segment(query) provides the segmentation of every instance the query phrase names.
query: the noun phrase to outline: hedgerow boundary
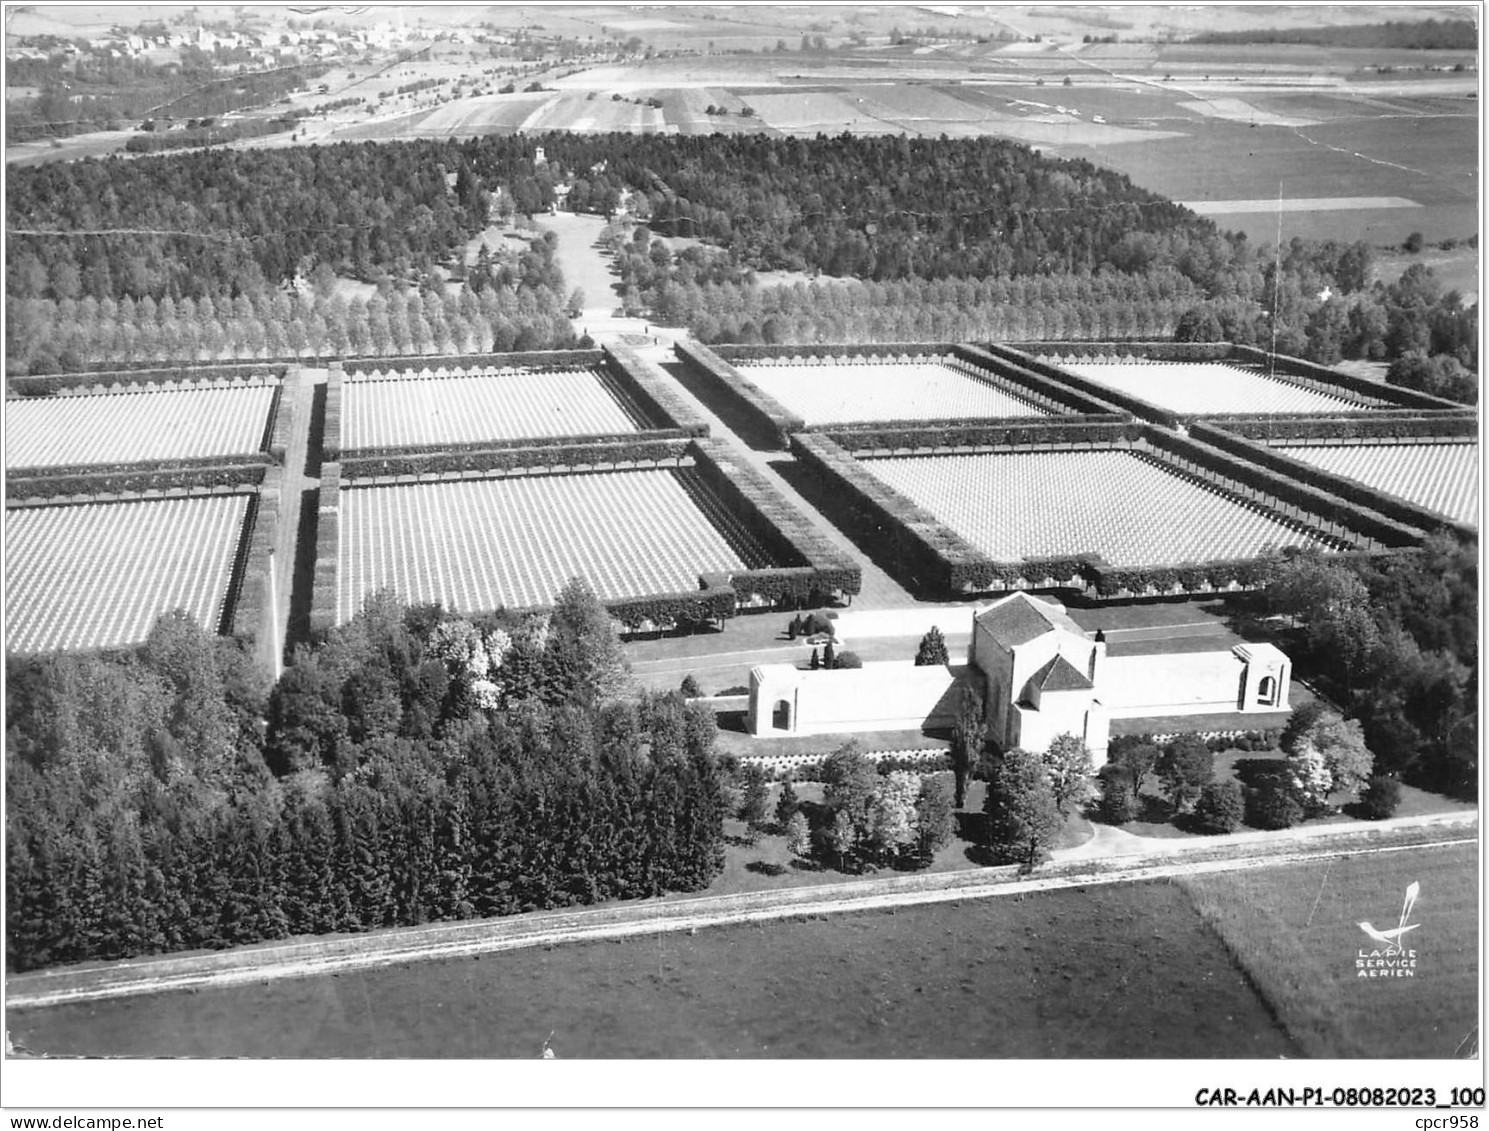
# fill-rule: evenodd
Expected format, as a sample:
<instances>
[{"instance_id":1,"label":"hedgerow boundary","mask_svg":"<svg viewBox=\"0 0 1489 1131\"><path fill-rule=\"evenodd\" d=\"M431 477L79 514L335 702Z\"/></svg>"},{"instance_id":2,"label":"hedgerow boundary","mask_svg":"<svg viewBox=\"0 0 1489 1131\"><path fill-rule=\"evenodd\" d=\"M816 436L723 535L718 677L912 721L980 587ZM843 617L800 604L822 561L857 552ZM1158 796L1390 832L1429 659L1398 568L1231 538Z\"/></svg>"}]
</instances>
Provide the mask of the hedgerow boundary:
<instances>
[{"instance_id":1,"label":"hedgerow boundary","mask_svg":"<svg viewBox=\"0 0 1489 1131\"><path fill-rule=\"evenodd\" d=\"M858 436L849 434L797 434L791 438L792 452L803 466L830 485L855 526L876 532L899 571L940 592L959 593L1036 588L1075 588L1094 598L1115 599L1253 589L1265 584L1275 563L1271 558L1217 559L1201 563L1163 563L1117 567L1073 546L1070 555L1013 562L996 562L926 510L878 480L859 464L851 449ZM1128 450L1143 452L1175 473L1240 498L1363 553L1416 548L1424 541L1424 532L1361 505L1189 437L1144 423L1071 422L1068 428L1093 431L1090 438L1075 436L1028 445L1000 444L997 451ZM882 433L874 439L899 452L912 451L911 437ZM959 434L952 430L929 454L952 454Z\"/></svg>"},{"instance_id":2,"label":"hedgerow boundary","mask_svg":"<svg viewBox=\"0 0 1489 1131\"><path fill-rule=\"evenodd\" d=\"M798 358L824 359L830 361L875 357L886 364L913 362L918 359L952 357L978 371L968 377L1033 404L1057 419L1079 416L1106 419L1129 419L1132 413L1088 390L1078 389L971 345L918 343L781 345L728 345L711 349L690 341L678 341L673 349L691 373L723 398L765 436L774 437L773 447L789 449L791 434L807 432L833 432L845 428L882 429L914 428L935 429L942 424L973 424L972 418L954 421L894 420L812 425L757 386L734 362ZM982 424L1024 425L1030 423L1030 417L978 420ZM810 378L810 369L804 369L803 378Z\"/></svg>"},{"instance_id":3,"label":"hedgerow boundary","mask_svg":"<svg viewBox=\"0 0 1489 1131\"><path fill-rule=\"evenodd\" d=\"M1476 542L1479 534L1474 527L1454 521L1400 497L1338 474L1332 473L1286 454L1286 449L1277 449L1225 427L1196 422L1190 429L1191 436L1217 449L1379 514L1392 521L1428 534L1446 530L1469 542ZM1445 439L1438 427L1457 433L1458 426L1477 425L1477 421L1458 419L1424 420L1422 434L1403 434L1401 424L1395 421L1381 422L1380 430L1394 443L1413 438L1428 441ZM1280 439L1287 429L1271 431L1271 438ZM1354 438L1358 441L1369 435L1356 432ZM1451 440L1466 439L1459 434L1446 437Z\"/></svg>"},{"instance_id":4,"label":"hedgerow boundary","mask_svg":"<svg viewBox=\"0 0 1489 1131\"><path fill-rule=\"evenodd\" d=\"M690 440L675 438L648 442L659 446L655 465L691 466L704 486L718 502L779 564L764 568L700 574L697 590L605 600L606 608L627 632L662 631L720 625L743 607L760 609L834 603L861 591L861 566L837 547L757 471L738 458L720 441L704 438ZM602 461L619 453L602 443L582 448L582 462L572 462L575 449L536 446L499 452L427 453L432 464L420 475L363 475L369 461L349 460L323 463L310 620L311 636L319 639L336 625L341 488L344 482L425 483L493 477L506 473L560 475L595 469L625 470ZM478 474L459 460L503 456L510 464ZM537 611L545 606L511 611Z\"/></svg>"},{"instance_id":5,"label":"hedgerow boundary","mask_svg":"<svg viewBox=\"0 0 1489 1131\"><path fill-rule=\"evenodd\" d=\"M1135 396L1106 387L1045 360L1051 356L1089 358L1129 355L1155 361L1178 362L1229 362L1260 369L1281 380L1356 403L1366 417L1380 411L1407 410L1415 414L1431 412L1454 416L1472 415L1470 407L1432 395L1335 370L1287 355L1270 354L1254 347L1230 343L1117 341L1063 342L1041 341L1010 344L986 343L981 347L989 355L1024 367L1053 380L1127 408L1138 416L1173 427L1189 419L1209 419L1212 414L1176 413ZM1273 418L1290 418L1290 414L1272 414Z\"/></svg>"}]
</instances>

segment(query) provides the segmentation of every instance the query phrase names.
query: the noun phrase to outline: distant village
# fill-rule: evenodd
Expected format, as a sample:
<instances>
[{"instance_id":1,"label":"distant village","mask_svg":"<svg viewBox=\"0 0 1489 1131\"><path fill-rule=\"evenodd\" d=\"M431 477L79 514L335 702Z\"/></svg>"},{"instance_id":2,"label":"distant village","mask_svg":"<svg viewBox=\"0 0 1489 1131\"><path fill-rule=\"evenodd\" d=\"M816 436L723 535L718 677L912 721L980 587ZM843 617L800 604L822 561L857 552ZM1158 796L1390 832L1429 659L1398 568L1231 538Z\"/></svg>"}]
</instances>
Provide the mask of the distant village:
<instances>
[{"instance_id":1,"label":"distant village","mask_svg":"<svg viewBox=\"0 0 1489 1131\"><path fill-rule=\"evenodd\" d=\"M116 26L101 35L64 38L53 35L17 36L6 52L7 61L88 58L140 59L159 64L181 61L183 52L199 51L220 61L271 66L362 57L370 51L387 51L411 42L443 41L458 44L512 44L515 36L482 28L426 27L416 22L382 21L371 27L341 27L315 23L305 27L292 20L283 28L234 27L224 22L197 22L189 15L172 27L157 23L128 29Z\"/></svg>"}]
</instances>

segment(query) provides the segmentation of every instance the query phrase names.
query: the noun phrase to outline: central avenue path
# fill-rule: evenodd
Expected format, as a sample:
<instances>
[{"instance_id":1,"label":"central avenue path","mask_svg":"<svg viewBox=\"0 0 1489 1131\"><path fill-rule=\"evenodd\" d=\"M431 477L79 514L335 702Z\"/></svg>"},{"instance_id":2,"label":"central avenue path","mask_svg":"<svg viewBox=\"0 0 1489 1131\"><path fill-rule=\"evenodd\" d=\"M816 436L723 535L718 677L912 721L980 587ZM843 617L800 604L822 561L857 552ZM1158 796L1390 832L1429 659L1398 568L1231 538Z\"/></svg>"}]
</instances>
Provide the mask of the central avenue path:
<instances>
[{"instance_id":1,"label":"central avenue path","mask_svg":"<svg viewBox=\"0 0 1489 1131\"><path fill-rule=\"evenodd\" d=\"M655 326L642 319L629 318L616 314L620 302L609 256L598 243L606 221L596 216L559 213L538 218L538 228L556 233L558 240L556 257L568 288L581 287L585 296L585 309L574 321L576 332L586 332L599 344L623 343L637 349L644 357L669 370L676 366L673 342L688 335L685 330ZM712 435L729 443L744 460L763 474L779 492L811 518L823 533L860 563L863 569L863 590L854 603L876 608L912 607L918 604L915 598L879 567L866 559L860 550L782 477L776 466L794 461L785 453L763 453L749 448L721 419L679 382L678 391L692 402L696 411L709 422Z\"/></svg>"}]
</instances>

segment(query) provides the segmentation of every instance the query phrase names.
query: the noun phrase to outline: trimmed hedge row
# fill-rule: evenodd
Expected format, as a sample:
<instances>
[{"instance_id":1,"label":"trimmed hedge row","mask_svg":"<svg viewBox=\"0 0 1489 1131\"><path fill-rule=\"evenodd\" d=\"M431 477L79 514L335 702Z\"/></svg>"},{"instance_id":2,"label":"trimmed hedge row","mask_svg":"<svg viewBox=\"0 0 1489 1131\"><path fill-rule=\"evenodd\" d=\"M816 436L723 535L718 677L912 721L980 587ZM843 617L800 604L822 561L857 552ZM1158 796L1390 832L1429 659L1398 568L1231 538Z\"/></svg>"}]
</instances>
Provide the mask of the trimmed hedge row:
<instances>
[{"instance_id":1,"label":"trimmed hedge row","mask_svg":"<svg viewBox=\"0 0 1489 1131\"><path fill-rule=\"evenodd\" d=\"M694 437L710 436L710 423L694 410L692 401L681 394L676 385L660 367L639 355L635 350L619 345L603 347L607 370L654 420L669 428L677 428Z\"/></svg>"},{"instance_id":2,"label":"trimmed hedge row","mask_svg":"<svg viewBox=\"0 0 1489 1131\"><path fill-rule=\"evenodd\" d=\"M889 358L902 356L913 358L946 353L948 348L944 344L920 342L916 343L865 343L789 344L730 344L717 346L714 351L720 357L731 363L736 360L758 361L797 357L823 357L827 358L872 357Z\"/></svg>"},{"instance_id":3,"label":"trimmed hedge row","mask_svg":"<svg viewBox=\"0 0 1489 1131\"><path fill-rule=\"evenodd\" d=\"M789 448L789 434L805 430L806 425L803 418L791 412L759 388L731 364L703 345L687 340L679 340L674 345L675 354L710 386L726 395L735 407L742 412L765 433L773 435L781 448Z\"/></svg>"},{"instance_id":4,"label":"trimmed hedge row","mask_svg":"<svg viewBox=\"0 0 1489 1131\"><path fill-rule=\"evenodd\" d=\"M597 350L558 350L487 354L374 356L341 358L342 367L349 372L378 370L385 373L457 368L490 367L541 371L589 368L602 362L602 351Z\"/></svg>"},{"instance_id":5,"label":"trimmed hedge row","mask_svg":"<svg viewBox=\"0 0 1489 1131\"><path fill-rule=\"evenodd\" d=\"M1276 569L1287 559L1281 555L1248 559L1135 567L1111 567L1098 560L1092 565L1093 591L1097 597L1121 599L1258 588L1267 584ZM1375 559L1418 551L1416 546L1398 550L1350 550L1333 555L1336 560Z\"/></svg>"},{"instance_id":6,"label":"trimmed hedge row","mask_svg":"<svg viewBox=\"0 0 1489 1131\"><path fill-rule=\"evenodd\" d=\"M1054 559L1001 562L992 560L929 513L869 475L848 452L826 434L805 434L792 437L793 452L802 464L828 481L869 531L884 544L899 567L939 589L956 592L1022 588L1073 587L1090 591L1092 596L1113 597L1253 588L1265 582L1273 563L1265 558L1114 568L1094 554L1075 554ZM1206 444L1145 424L1133 424L1141 448L1164 465L1291 517L1346 542L1366 538L1394 549L1420 545L1422 533L1372 510L1292 480Z\"/></svg>"},{"instance_id":7,"label":"trimmed hedge row","mask_svg":"<svg viewBox=\"0 0 1489 1131\"><path fill-rule=\"evenodd\" d=\"M647 631L649 627L662 630L683 626L718 625L735 614L738 596L726 576L704 574L700 590L621 599L605 602L608 611L628 632Z\"/></svg>"},{"instance_id":8,"label":"trimmed hedge row","mask_svg":"<svg viewBox=\"0 0 1489 1131\"><path fill-rule=\"evenodd\" d=\"M815 431L830 438L846 451L857 452L873 450L926 450L944 448L1016 448L1027 450L1043 446L1112 446L1133 440L1139 435L1137 426L1124 414L1107 414L1103 417L1001 418L981 420L911 421L825 427Z\"/></svg>"},{"instance_id":9,"label":"trimmed hedge row","mask_svg":"<svg viewBox=\"0 0 1489 1131\"><path fill-rule=\"evenodd\" d=\"M338 462L341 457L342 416L343 391L345 382L345 371L341 362L333 362L328 368L325 399L322 441L322 462Z\"/></svg>"},{"instance_id":10,"label":"trimmed hedge row","mask_svg":"<svg viewBox=\"0 0 1489 1131\"><path fill-rule=\"evenodd\" d=\"M1478 437L1478 419L1473 413L1447 415L1404 409L1387 409L1367 412L1281 418L1246 414L1236 414L1206 417L1203 423L1250 440L1293 442L1327 442L1333 440L1379 440L1428 441L1438 439Z\"/></svg>"},{"instance_id":11,"label":"trimmed hedge row","mask_svg":"<svg viewBox=\"0 0 1489 1131\"><path fill-rule=\"evenodd\" d=\"M603 437L568 437L537 441L530 439L447 446L348 450L340 453L342 476L351 479L407 475L457 478L466 473L507 472L520 469L591 468L622 463L651 464L675 463L684 457L690 437L680 429L644 433L627 433Z\"/></svg>"},{"instance_id":12,"label":"trimmed hedge row","mask_svg":"<svg viewBox=\"0 0 1489 1131\"><path fill-rule=\"evenodd\" d=\"M796 603L825 603L825 599L861 592L862 568L826 537L756 469L740 460L718 441L698 440L691 447L699 477L782 565L771 568L733 572L729 582L741 600L755 598L769 604Z\"/></svg>"},{"instance_id":13,"label":"trimmed hedge row","mask_svg":"<svg viewBox=\"0 0 1489 1131\"><path fill-rule=\"evenodd\" d=\"M286 401L286 388L292 381L297 387L303 379L303 372L295 366L274 391L261 449L276 463L283 463L293 423Z\"/></svg>"},{"instance_id":14,"label":"trimmed hedge row","mask_svg":"<svg viewBox=\"0 0 1489 1131\"><path fill-rule=\"evenodd\" d=\"M1046 358L1052 356L1073 356L1084 358L1125 354L1144 357L1157 361L1184 362L1218 362L1230 357L1232 348L1229 342L1198 342L1123 340L1061 341L1056 339L1010 343L1012 347L1024 353Z\"/></svg>"},{"instance_id":15,"label":"trimmed hedge row","mask_svg":"<svg viewBox=\"0 0 1489 1131\"><path fill-rule=\"evenodd\" d=\"M1088 415L1131 417L1133 412L1120 405L1103 390L1092 392L1085 388L1074 388L1066 381L1066 373L1031 358L1023 358L1005 347L989 344L986 348L964 345L954 347L953 353L960 359L987 370L1020 389L1033 391L1065 407L1064 411Z\"/></svg>"},{"instance_id":16,"label":"trimmed hedge row","mask_svg":"<svg viewBox=\"0 0 1489 1131\"><path fill-rule=\"evenodd\" d=\"M858 462L826 434L803 433L791 437L792 451L798 461L837 491L841 502L851 510L890 552L896 564L925 583L944 590L959 590L993 565L986 556L929 513L869 474Z\"/></svg>"},{"instance_id":17,"label":"trimmed hedge row","mask_svg":"<svg viewBox=\"0 0 1489 1131\"><path fill-rule=\"evenodd\" d=\"M992 357L1031 372L1102 403L1109 412L1112 406L1142 418L1158 421L1172 428L1177 426L1181 419L1180 415L1127 393L1107 388L1091 380L1005 346L989 342L984 348Z\"/></svg>"},{"instance_id":18,"label":"trimmed hedge row","mask_svg":"<svg viewBox=\"0 0 1489 1131\"><path fill-rule=\"evenodd\" d=\"M341 470L339 463L330 462L322 464L319 492L311 609L309 629L312 639L320 640L335 627L338 589L339 513Z\"/></svg>"},{"instance_id":19,"label":"trimmed hedge row","mask_svg":"<svg viewBox=\"0 0 1489 1131\"><path fill-rule=\"evenodd\" d=\"M1089 565L1088 573L1097 595L1104 598L1118 598L1210 592L1260 588L1269 581L1277 565L1276 559L1263 558L1218 560L1201 563L1131 567L1113 567L1096 557Z\"/></svg>"},{"instance_id":20,"label":"trimmed hedge row","mask_svg":"<svg viewBox=\"0 0 1489 1131\"><path fill-rule=\"evenodd\" d=\"M1392 385L1332 369L1287 355L1270 355L1257 347L1233 345L1229 356L1231 360L1245 361L1272 369L1301 382L1325 387L1327 391L1371 398L1400 407L1433 410L1474 411L1468 406L1419 391Z\"/></svg>"},{"instance_id":21,"label":"trimmed hedge row","mask_svg":"<svg viewBox=\"0 0 1489 1131\"><path fill-rule=\"evenodd\" d=\"M271 554L277 542L280 507L282 472L278 467L270 468L251 504L243 546L235 565L225 609L222 631L250 645L256 642L267 617L271 615L269 571L272 566Z\"/></svg>"},{"instance_id":22,"label":"trimmed hedge row","mask_svg":"<svg viewBox=\"0 0 1489 1131\"><path fill-rule=\"evenodd\" d=\"M186 365L163 368L152 361L137 369L102 369L80 372L6 377L11 394L28 397L54 395L64 389L138 385L162 385L169 381L176 384L209 385L215 381L254 384L275 380L282 381L293 362L274 362Z\"/></svg>"},{"instance_id":23,"label":"trimmed hedge row","mask_svg":"<svg viewBox=\"0 0 1489 1131\"><path fill-rule=\"evenodd\" d=\"M1433 532L1448 527L1461 537L1476 541L1477 533L1472 527L1453 522L1445 517L1393 494L1378 490L1358 481L1334 474L1286 454L1286 449L1272 448L1212 425L1197 422L1191 428L1191 436L1222 451L1279 474L1284 478L1317 488L1369 513L1378 514L1393 522L1427 532Z\"/></svg>"},{"instance_id":24,"label":"trimmed hedge row","mask_svg":"<svg viewBox=\"0 0 1489 1131\"><path fill-rule=\"evenodd\" d=\"M719 345L714 352L728 363L738 360L768 360L786 357L871 357L891 363L898 359L918 360L928 357L954 357L980 371L979 377L991 385L1037 405L1056 415L1070 415L1074 412L1115 412L1110 404L1085 402L1079 397L1072 398L1071 390L1041 379L1028 374L1008 374L996 365L996 360L974 347L950 344L906 344L902 342L885 342L881 344L778 345ZM807 432L818 432L814 427L807 427ZM809 374L811 366L803 366Z\"/></svg>"},{"instance_id":25,"label":"trimmed hedge row","mask_svg":"<svg viewBox=\"0 0 1489 1131\"><path fill-rule=\"evenodd\" d=\"M1363 536L1394 548L1421 544L1423 533L1361 505L1196 439L1147 425L1143 431L1152 448L1168 462L1203 479L1219 480L1219 486L1240 494L1256 493L1260 504L1285 515L1289 508L1297 512L1293 517L1328 534L1329 525L1338 529L1337 537L1350 541L1350 535Z\"/></svg>"},{"instance_id":26,"label":"trimmed hedge row","mask_svg":"<svg viewBox=\"0 0 1489 1131\"><path fill-rule=\"evenodd\" d=\"M28 500L40 503L68 496L135 495L149 491L166 492L191 492L262 484L270 466L265 455L255 462L221 464L219 456L169 464L112 465L96 469L19 469L6 477L7 497L12 501Z\"/></svg>"}]
</instances>

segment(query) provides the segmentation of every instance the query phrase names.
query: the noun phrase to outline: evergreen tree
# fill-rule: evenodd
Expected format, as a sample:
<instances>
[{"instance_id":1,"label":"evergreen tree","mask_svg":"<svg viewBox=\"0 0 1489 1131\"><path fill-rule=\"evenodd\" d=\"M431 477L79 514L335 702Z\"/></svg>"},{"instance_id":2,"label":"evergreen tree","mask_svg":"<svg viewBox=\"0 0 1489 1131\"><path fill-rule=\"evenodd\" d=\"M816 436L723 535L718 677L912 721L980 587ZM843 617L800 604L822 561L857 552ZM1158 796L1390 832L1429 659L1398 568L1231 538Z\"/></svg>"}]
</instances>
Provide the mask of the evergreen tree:
<instances>
[{"instance_id":1,"label":"evergreen tree","mask_svg":"<svg viewBox=\"0 0 1489 1131\"><path fill-rule=\"evenodd\" d=\"M914 661L916 666L944 665L949 663L949 655L944 637L938 627L933 626L920 641Z\"/></svg>"}]
</instances>

